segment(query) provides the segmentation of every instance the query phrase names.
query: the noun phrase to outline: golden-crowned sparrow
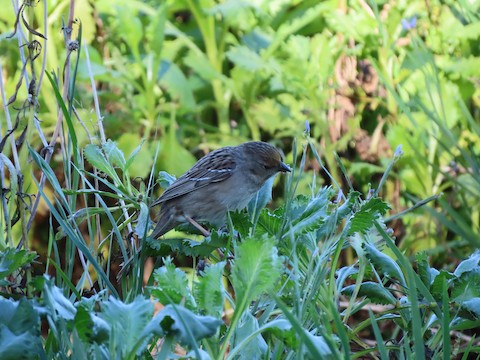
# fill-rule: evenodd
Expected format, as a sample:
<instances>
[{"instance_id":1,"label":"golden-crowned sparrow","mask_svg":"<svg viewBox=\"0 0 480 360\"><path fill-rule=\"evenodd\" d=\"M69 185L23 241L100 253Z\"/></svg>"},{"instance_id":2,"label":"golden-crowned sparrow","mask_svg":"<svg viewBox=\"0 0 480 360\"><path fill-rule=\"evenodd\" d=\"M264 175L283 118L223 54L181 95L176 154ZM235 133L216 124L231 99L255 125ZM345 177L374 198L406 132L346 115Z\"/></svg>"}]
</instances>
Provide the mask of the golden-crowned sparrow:
<instances>
[{"instance_id":1,"label":"golden-crowned sparrow","mask_svg":"<svg viewBox=\"0 0 480 360\"><path fill-rule=\"evenodd\" d=\"M263 142L247 142L238 146L220 148L208 154L202 158L189 170L168 187L161 197L153 202L151 206L161 205L156 226L151 236L156 239L182 223L190 222L207 236L209 234L197 222L206 222L218 226L225 224L227 212L245 208L249 202L267 180L279 172L291 172L290 167L284 163L280 152L270 144Z\"/></svg>"}]
</instances>

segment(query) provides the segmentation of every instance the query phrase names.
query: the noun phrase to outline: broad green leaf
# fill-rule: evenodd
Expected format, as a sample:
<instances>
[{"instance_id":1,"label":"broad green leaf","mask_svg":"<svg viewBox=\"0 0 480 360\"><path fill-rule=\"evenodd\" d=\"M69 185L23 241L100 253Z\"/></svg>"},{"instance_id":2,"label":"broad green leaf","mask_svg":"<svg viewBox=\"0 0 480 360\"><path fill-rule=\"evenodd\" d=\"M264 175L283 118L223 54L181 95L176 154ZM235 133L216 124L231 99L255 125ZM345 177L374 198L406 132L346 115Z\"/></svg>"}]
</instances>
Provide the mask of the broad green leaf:
<instances>
[{"instance_id":1,"label":"broad green leaf","mask_svg":"<svg viewBox=\"0 0 480 360\"><path fill-rule=\"evenodd\" d=\"M223 324L222 320L209 316L204 316L196 315L189 310L179 305L168 305L154 317L143 331L141 336L147 336L151 333L160 336L171 335L180 343L192 347L197 347L196 342L204 338L215 335L219 327Z\"/></svg>"},{"instance_id":2,"label":"broad green leaf","mask_svg":"<svg viewBox=\"0 0 480 360\"><path fill-rule=\"evenodd\" d=\"M461 277L464 273L469 272L475 271L476 272L480 272L480 251L477 250L467 259L461 262L457 267L454 272L454 276Z\"/></svg>"},{"instance_id":3,"label":"broad green leaf","mask_svg":"<svg viewBox=\"0 0 480 360\"><path fill-rule=\"evenodd\" d=\"M111 328L109 348L116 352L109 356L120 359L125 359L127 355L138 350L143 350L139 343L145 343L146 336L144 330L151 320L154 312L153 304L151 300L138 296L131 303L127 304L110 296L108 301L103 302L101 312L98 314L100 318L107 322Z\"/></svg>"},{"instance_id":4,"label":"broad green leaf","mask_svg":"<svg viewBox=\"0 0 480 360\"><path fill-rule=\"evenodd\" d=\"M16 334L9 330L4 324L0 324L0 358L3 360L34 359L39 358L47 359L42 344L40 334L33 334L29 332L24 332Z\"/></svg>"},{"instance_id":5,"label":"broad green leaf","mask_svg":"<svg viewBox=\"0 0 480 360\"><path fill-rule=\"evenodd\" d=\"M401 270L397 262L390 257L380 251L374 246L370 244L365 242L363 246L368 259L375 269L380 270L387 276L395 278L400 281L401 286L406 286L405 279Z\"/></svg>"},{"instance_id":6,"label":"broad green leaf","mask_svg":"<svg viewBox=\"0 0 480 360\"><path fill-rule=\"evenodd\" d=\"M230 212L229 215L232 220L233 226L234 224L234 229L238 231L239 235L243 238L249 236L250 230L253 226L252 222L250 221L249 216L244 212L236 211L234 212Z\"/></svg>"},{"instance_id":7,"label":"broad green leaf","mask_svg":"<svg viewBox=\"0 0 480 360\"><path fill-rule=\"evenodd\" d=\"M61 318L68 321L74 319L77 310L69 299L66 298L62 290L56 286L54 284L52 279L47 279L44 286L43 293L44 302L48 307L52 313L55 313L55 315L52 314L53 319Z\"/></svg>"},{"instance_id":8,"label":"broad green leaf","mask_svg":"<svg viewBox=\"0 0 480 360\"><path fill-rule=\"evenodd\" d=\"M476 297L469 300L465 301L460 304L463 309L467 310L474 315L477 320L480 319L480 297Z\"/></svg>"},{"instance_id":9,"label":"broad green leaf","mask_svg":"<svg viewBox=\"0 0 480 360\"><path fill-rule=\"evenodd\" d=\"M99 170L103 172L109 176L114 181L116 185L121 184L120 180L116 173L115 169L113 167L108 161L105 155L100 148L96 145L92 144L89 144L85 147L84 152L85 156L88 162Z\"/></svg>"},{"instance_id":10,"label":"broad green leaf","mask_svg":"<svg viewBox=\"0 0 480 360\"><path fill-rule=\"evenodd\" d=\"M251 335L259 330L258 320L248 312L245 312L240 320L235 332L235 335L232 340L232 345L231 347L232 351L238 351L238 359L244 359L246 360L263 358L268 350L268 345L260 333L252 337ZM249 341L242 344L241 343L249 337ZM240 345L242 346L240 350L235 348Z\"/></svg>"},{"instance_id":11,"label":"broad green leaf","mask_svg":"<svg viewBox=\"0 0 480 360\"><path fill-rule=\"evenodd\" d=\"M245 46L238 46L230 49L226 54L227 58L231 61L236 65L249 71L255 71L263 69L267 67L267 63L255 52L251 50Z\"/></svg>"},{"instance_id":12,"label":"broad green leaf","mask_svg":"<svg viewBox=\"0 0 480 360\"><path fill-rule=\"evenodd\" d=\"M25 298L23 298L19 301L17 301L0 297L0 324L8 328L13 334L18 335L24 333L28 333L36 337L40 337L40 315L37 310L33 307L33 303ZM38 344L41 344L41 339L38 339ZM1 345L0 349L2 349Z\"/></svg>"},{"instance_id":13,"label":"broad green leaf","mask_svg":"<svg viewBox=\"0 0 480 360\"><path fill-rule=\"evenodd\" d=\"M198 305L198 309L203 313L219 318L222 314L224 306L224 297L223 274L226 263L227 262L223 261L215 264L208 265L204 271L199 276L193 287L194 297Z\"/></svg>"},{"instance_id":14,"label":"broad green leaf","mask_svg":"<svg viewBox=\"0 0 480 360\"><path fill-rule=\"evenodd\" d=\"M273 239L266 236L258 239L248 238L238 245L235 250L235 260L232 266L232 283L237 301L246 304L248 304L262 294L272 290L280 274L280 265L281 265Z\"/></svg>"},{"instance_id":15,"label":"broad green leaf","mask_svg":"<svg viewBox=\"0 0 480 360\"><path fill-rule=\"evenodd\" d=\"M111 328L110 324L93 312L88 310L84 306L79 306L74 321L76 329L80 338L83 342L88 343L94 342L98 344L104 344L108 346L110 338Z\"/></svg>"},{"instance_id":16,"label":"broad green leaf","mask_svg":"<svg viewBox=\"0 0 480 360\"><path fill-rule=\"evenodd\" d=\"M185 307L192 309L197 306L190 290L186 274L181 270L176 268L172 262L172 258L168 257L164 259L164 266L155 270L153 275L156 283L156 285L151 287L151 294L163 304L181 304L185 303Z\"/></svg>"},{"instance_id":17,"label":"broad green leaf","mask_svg":"<svg viewBox=\"0 0 480 360\"><path fill-rule=\"evenodd\" d=\"M460 278L454 279L452 280L451 291L451 299L458 303L462 303L471 299L480 297L480 271L465 272Z\"/></svg>"},{"instance_id":18,"label":"broad green leaf","mask_svg":"<svg viewBox=\"0 0 480 360\"><path fill-rule=\"evenodd\" d=\"M193 111L196 106L196 102L190 84L182 71L177 64L163 60L160 67L158 77L161 85L166 87L172 97L178 99L183 109L187 111Z\"/></svg>"},{"instance_id":19,"label":"broad green leaf","mask_svg":"<svg viewBox=\"0 0 480 360\"><path fill-rule=\"evenodd\" d=\"M393 305L397 303L397 299L392 295L392 293L380 284L373 282L365 282L361 284L360 289L358 295L367 297L371 302L385 305L389 304ZM351 285L342 289L342 293L344 293L348 295L352 295L356 285Z\"/></svg>"}]
</instances>

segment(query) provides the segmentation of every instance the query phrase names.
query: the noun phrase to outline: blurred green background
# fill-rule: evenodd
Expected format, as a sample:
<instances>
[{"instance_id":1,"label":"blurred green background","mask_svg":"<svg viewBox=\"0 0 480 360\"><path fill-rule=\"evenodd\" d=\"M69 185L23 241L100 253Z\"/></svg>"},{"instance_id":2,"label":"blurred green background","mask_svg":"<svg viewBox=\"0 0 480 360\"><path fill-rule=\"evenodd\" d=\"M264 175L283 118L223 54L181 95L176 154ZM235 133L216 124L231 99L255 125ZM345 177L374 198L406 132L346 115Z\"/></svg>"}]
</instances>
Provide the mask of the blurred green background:
<instances>
[{"instance_id":1,"label":"blurred green background","mask_svg":"<svg viewBox=\"0 0 480 360\"><path fill-rule=\"evenodd\" d=\"M105 133L128 155L144 140L139 157L129 170L132 177L147 178L152 169L180 175L201 156L213 149L250 140L269 141L285 151L287 161L293 165L292 146L301 146L307 120L312 138L328 169L338 183L347 184L333 154L338 153L355 188L365 193L376 187L397 146L402 143L405 154L397 164L381 195L392 205L391 215L404 211L423 199L442 193L438 199L390 224L394 228L398 246L410 253L427 249L442 265L480 246L479 230L480 178L479 174L480 36L480 1L401 1L297 1L293 0L221 1L137 1L77 0L74 5L73 39L81 32L74 105L79 121L75 120L80 147L99 139L88 66L94 75ZM48 38L38 53L47 49L45 71L54 71L61 79L66 56L63 27L71 5L69 1L48 1L48 16L44 16L43 2L35 3L24 11L24 17ZM17 39L10 37L16 21L11 5L5 2L0 13L0 58L6 94L11 96L21 75L21 59ZM47 139L53 133L57 118L57 103L50 84L45 79L38 97L38 123ZM317 172L316 180L320 185L332 182L311 156L305 165L307 172ZM31 123L24 140L39 151L42 147L40 134ZM25 188L33 193L32 171L25 149L22 159L25 169ZM19 137L32 120L27 111L21 114L15 138ZM28 96L23 85L10 109L21 108ZM38 56L29 72L39 77L42 71L42 56ZM309 193L310 174L300 185L299 193ZM36 222L49 221L40 207ZM5 113L1 112L2 136L6 133ZM52 167L61 166L61 159L53 156ZM160 149L157 164L153 163L158 145ZM9 147L2 150L9 157ZM281 198L281 190L273 198Z\"/></svg>"}]
</instances>

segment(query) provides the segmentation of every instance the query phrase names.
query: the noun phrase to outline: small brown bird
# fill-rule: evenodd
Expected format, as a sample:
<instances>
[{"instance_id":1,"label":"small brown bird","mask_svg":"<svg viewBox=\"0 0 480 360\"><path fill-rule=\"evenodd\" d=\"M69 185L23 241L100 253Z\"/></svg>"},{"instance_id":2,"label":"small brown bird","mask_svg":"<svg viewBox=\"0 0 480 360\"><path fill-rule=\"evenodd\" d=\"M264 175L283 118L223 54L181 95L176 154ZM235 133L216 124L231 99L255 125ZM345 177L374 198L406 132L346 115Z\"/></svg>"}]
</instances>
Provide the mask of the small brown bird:
<instances>
[{"instance_id":1,"label":"small brown bird","mask_svg":"<svg viewBox=\"0 0 480 360\"><path fill-rule=\"evenodd\" d=\"M161 205L156 226L151 236L156 239L180 224L189 222L200 230L206 237L210 234L197 222L207 222L218 227L225 223L227 212L245 208L250 201L268 179L280 172L291 172L290 167L284 163L280 152L270 144L263 142L247 142L238 146L220 148L208 154L199 160L194 166L167 188L160 198L153 202L151 206Z\"/></svg>"}]
</instances>

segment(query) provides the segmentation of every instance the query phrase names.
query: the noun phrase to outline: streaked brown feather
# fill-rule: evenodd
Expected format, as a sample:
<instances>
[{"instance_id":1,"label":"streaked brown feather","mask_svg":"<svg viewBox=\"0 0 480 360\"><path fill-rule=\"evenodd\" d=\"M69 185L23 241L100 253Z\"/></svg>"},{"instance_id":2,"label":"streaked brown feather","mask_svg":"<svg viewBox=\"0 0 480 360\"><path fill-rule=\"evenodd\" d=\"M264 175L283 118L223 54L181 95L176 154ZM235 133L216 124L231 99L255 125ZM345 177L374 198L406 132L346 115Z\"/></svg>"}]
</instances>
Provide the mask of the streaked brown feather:
<instances>
[{"instance_id":1,"label":"streaked brown feather","mask_svg":"<svg viewBox=\"0 0 480 360\"><path fill-rule=\"evenodd\" d=\"M202 188L212 183L223 181L229 178L236 166L234 152L236 151L234 147L228 147L226 148L218 149L210 153L206 156L200 159L192 168L179 178L169 187L165 191L151 206L155 206L170 200L184 195ZM214 156L216 161L211 161Z\"/></svg>"}]
</instances>

